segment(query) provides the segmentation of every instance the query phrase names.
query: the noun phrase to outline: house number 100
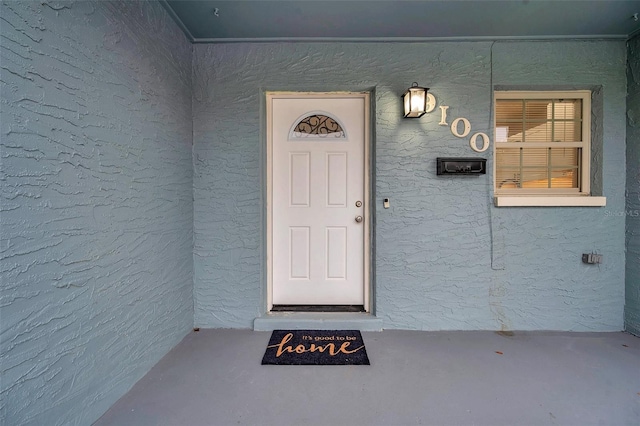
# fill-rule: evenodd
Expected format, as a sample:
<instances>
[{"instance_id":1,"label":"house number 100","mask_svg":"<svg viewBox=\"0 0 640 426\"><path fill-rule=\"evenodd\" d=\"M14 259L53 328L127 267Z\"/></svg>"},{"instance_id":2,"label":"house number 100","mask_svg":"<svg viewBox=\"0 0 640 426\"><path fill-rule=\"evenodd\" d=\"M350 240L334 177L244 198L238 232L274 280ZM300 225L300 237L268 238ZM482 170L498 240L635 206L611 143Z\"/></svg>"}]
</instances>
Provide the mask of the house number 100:
<instances>
[{"instance_id":1,"label":"house number 100","mask_svg":"<svg viewBox=\"0 0 640 426\"><path fill-rule=\"evenodd\" d=\"M470 137L469 144L471 149L477 152L484 152L489 148L490 142L489 136L482 132L476 132ZM450 128L453 135L460 138L467 137L471 131L471 125L468 119L464 118L456 118L451 124ZM447 119L447 111L449 106L444 105L439 107L441 112L441 121L437 124L444 126L448 126ZM427 110L426 113L435 110L436 100L432 93L427 93L428 101ZM480 149L477 144L479 136L482 138L482 146ZM459 125L461 122L464 126L464 130L460 133L459 129Z\"/></svg>"}]
</instances>

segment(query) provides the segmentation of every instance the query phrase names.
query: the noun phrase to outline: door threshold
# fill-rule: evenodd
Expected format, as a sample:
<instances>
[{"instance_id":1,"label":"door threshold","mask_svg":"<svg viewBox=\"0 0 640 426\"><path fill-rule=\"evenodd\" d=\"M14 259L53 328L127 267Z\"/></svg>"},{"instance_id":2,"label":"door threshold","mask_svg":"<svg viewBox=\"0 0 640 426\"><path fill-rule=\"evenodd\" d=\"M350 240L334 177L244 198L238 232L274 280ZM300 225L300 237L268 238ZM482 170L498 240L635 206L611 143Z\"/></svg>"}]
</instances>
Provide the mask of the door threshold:
<instances>
[{"instance_id":1,"label":"door threshold","mask_svg":"<svg viewBox=\"0 0 640 426\"><path fill-rule=\"evenodd\" d=\"M273 305L271 312L330 312L334 313L343 312L365 312L364 305Z\"/></svg>"},{"instance_id":2,"label":"door threshold","mask_svg":"<svg viewBox=\"0 0 640 426\"><path fill-rule=\"evenodd\" d=\"M293 330L349 330L372 331L382 331L383 320L367 312L288 312L270 312L254 319L254 331Z\"/></svg>"}]
</instances>

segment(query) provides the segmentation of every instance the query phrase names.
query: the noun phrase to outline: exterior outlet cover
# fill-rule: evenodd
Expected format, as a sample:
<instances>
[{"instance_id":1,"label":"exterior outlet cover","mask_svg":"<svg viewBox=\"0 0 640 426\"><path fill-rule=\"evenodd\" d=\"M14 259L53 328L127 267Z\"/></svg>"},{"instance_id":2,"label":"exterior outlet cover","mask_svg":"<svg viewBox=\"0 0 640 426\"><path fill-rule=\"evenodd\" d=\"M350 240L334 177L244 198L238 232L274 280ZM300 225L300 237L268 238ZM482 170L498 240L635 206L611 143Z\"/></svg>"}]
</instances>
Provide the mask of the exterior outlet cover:
<instances>
[{"instance_id":1,"label":"exterior outlet cover","mask_svg":"<svg viewBox=\"0 0 640 426\"><path fill-rule=\"evenodd\" d=\"M582 259L583 263L588 264L601 264L602 262L602 255L593 253L586 253L582 255Z\"/></svg>"}]
</instances>

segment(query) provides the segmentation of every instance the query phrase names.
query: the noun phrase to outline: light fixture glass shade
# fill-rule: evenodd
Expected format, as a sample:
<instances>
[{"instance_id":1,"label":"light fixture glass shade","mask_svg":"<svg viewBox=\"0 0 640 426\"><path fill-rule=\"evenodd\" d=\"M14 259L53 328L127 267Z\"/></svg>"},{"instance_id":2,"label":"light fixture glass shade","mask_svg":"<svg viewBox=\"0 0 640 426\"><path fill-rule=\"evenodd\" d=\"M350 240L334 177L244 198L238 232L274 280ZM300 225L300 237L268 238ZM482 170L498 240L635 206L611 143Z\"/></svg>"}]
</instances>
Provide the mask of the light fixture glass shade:
<instances>
[{"instance_id":1,"label":"light fixture glass shade","mask_svg":"<svg viewBox=\"0 0 640 426\"><path fill-rule=\"evenodd\" d=\"M428 88L419 87L415 81L410 88L405 93L402 97L404 105L404 118L416 118L420 117L426 113L427 105L427 96Z\"/></svg>"}]
</instances>

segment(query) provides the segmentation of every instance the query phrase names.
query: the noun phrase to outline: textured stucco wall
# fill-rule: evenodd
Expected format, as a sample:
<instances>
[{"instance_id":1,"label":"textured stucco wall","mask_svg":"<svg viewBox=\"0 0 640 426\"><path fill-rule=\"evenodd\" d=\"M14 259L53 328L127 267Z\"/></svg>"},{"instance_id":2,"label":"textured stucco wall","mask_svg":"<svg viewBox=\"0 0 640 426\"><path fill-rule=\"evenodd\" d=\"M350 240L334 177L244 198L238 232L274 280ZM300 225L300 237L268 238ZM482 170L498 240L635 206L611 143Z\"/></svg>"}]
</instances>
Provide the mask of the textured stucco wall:
<instances>
[{"instance_id":1,"label":"textured stucco wall","mask_svg":"<svg viewBox=\"0 0 640 426\"><path fill-rule=\"evenodd\" d=\"M2 187L0 269L3 289L0 298L1 319L0 424L90 424L187 333L193 325L192 260L191 45L157 2L62 2L8 1L1 4L1 183Z\"/></svg>"},{"instance_id":2,"label":"textured stucco wall","mask_svg":"<svg viewBox=\"0 0 640 426\"><path fill-rule=\"evenodd\" d=\"M254 318L263 312L265 302L264 229L264 90L373 90L375 94L374 197L391 199L390 210L375 202L375 310L386 328L429 329L501 329L618 330L623 329L625 218L611 214L624 209L625 174L621 167L625 160L625 44L621 41L564 41L556 42L402 43L289 43L196 45L194 52L194 292L196 325L208 327L250 327ZM493 208L491 176L446 178L436 177L435 158L439 156L474 156L466 138L456 138L447 127L438 126L439 114L434 112L418 120L400 119L400 96L414 80L431 88L440 105L449 105L449 124L456 117L469 118L473 131L490 132L491 85L526 86L536 85L602 87L604 138L601 187L608 200L607 208ZM581 254L592 250L605 255L601 266L582 265ZM491 165L491 150L485 154Z\"/></svg>"},{"instance_id":3,"label":"textured stucco wall","mask_svg":"<svg viewBox=\"0 0 640 426\"><path fill-rule=\"evenodd\" d=\"M584 42L532 43L528 46L518 43L496 44L494 48L494 81L503 84L525 85L529 84L603 86L598 91L604 98L600 121L603 132L602 164L591 173L601 174L601 191L607 198L607 206L602 208L512 209L496 209L493 217L496 230L494 253L504 271L497 271L491 281L504 283L504 295L501 302L504 315L514 328L586 330L621 330L623 326L624 276L624 218L615 213L624 209L625 155L625 127L624 122L626 81L625 72L626 54L624 42ZM581 253L596 251L604 255L604 263L598 266L581 264Z\"/></svg>"},{"instance_id":4,"label":"textured stucco wall","mask_svg":"<svg viewBox=\"0 0 640 426\"><path fill-rule=\"evenodd\" d=\"M625 328L636 335L640 335L640 36L637 36L628 42L628 66L627 77L628 81L627 110L627 202L625 214L626 220L626 289L625 312Z\"/></svg>"}]
</instances>

